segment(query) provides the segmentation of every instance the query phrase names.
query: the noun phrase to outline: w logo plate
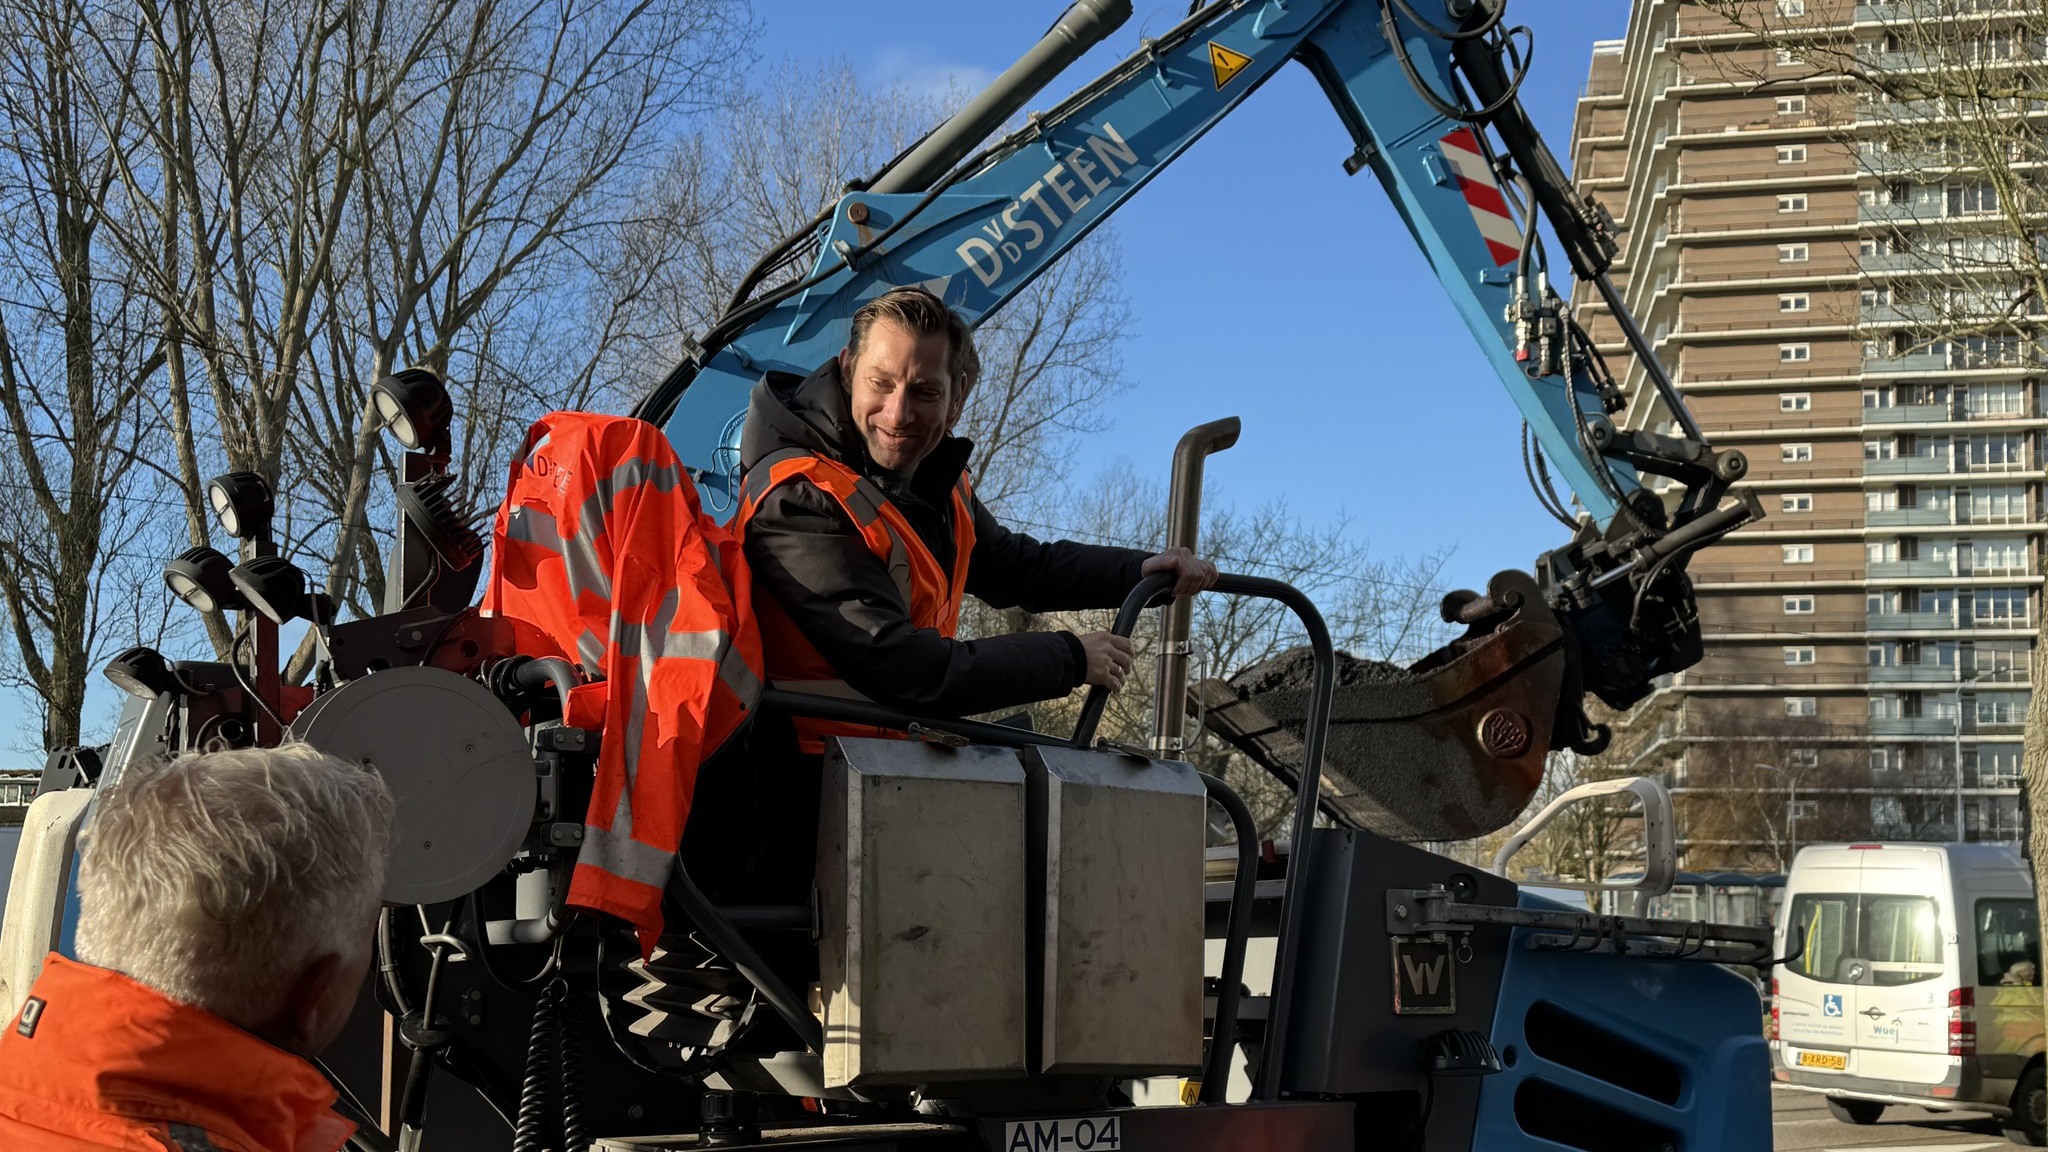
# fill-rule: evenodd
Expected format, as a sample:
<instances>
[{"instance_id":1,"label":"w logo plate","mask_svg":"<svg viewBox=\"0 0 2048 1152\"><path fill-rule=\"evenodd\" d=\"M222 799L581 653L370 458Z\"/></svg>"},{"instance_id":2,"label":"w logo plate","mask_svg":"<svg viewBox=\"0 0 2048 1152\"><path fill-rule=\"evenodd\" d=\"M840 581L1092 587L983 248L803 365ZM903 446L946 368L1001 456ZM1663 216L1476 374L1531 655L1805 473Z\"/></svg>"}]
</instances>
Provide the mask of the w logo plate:
<instances>
[{"instance_id":1,"label":"w logo plate","mask_svg":"<svg viewBox=\"0 0 2048 1152\"><path fill-rule=\"evenodd\" d=\"M1398 938L1392 941L1392 958L1394 973L1394 1009L1397 1014L1448 1014L1455 1011L1454 964L1450 942Z\"/></svg>"}]
</instances>

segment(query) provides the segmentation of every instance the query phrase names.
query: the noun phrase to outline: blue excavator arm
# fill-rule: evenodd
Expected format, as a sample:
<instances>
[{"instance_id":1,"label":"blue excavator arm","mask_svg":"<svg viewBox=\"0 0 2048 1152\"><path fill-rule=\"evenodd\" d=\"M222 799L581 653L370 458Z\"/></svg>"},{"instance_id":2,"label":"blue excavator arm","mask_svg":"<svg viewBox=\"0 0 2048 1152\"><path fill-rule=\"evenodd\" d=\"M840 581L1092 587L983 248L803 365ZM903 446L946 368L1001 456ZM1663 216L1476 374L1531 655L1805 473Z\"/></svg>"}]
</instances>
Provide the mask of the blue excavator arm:
<instances>
[{"instance_id":1,"label":"blue excavator arm","mask_svg":"<svg viewBox=\"0 0 2048 1152\"><path fill-rule=\"evenodd\" d=\"M1048 111L968 155L1054 71L1129 13L1129 0L1079 0L1039 45L970 106L767 255L742 282L725 315L635 413L664 426L713 509L729 507L738 482L738 438L749 389L769 370L806 374L842 348L854 310L895 285L922 284L978 324L1110 216L1290 60L1313 73L1354 141L1347 170L1375 174L1530 428L1537 453L1569 484L1584 512L1572 544L1537 563L1547 596L1581 621L1591 690L1618 707L1641 696L1651 678L1697 660L1697 619L1683 573L1685 556L1762 513L1753 499L1729 499L1744 458L1707 446L1605 274L1615 250L1611 220L1575 191L1518 104L1520 60L1501 18L1505 0L1223 0L1207 5ZM1546 218L1577 275L1597 285L1678 426L1675 436L1618 429L1608 417L1624 405L1620 389L1553 289L1535 220ZM1639 471L1672 476L1685 494L1673 509L1636 485Z\"/></svg>"}]
</instances>

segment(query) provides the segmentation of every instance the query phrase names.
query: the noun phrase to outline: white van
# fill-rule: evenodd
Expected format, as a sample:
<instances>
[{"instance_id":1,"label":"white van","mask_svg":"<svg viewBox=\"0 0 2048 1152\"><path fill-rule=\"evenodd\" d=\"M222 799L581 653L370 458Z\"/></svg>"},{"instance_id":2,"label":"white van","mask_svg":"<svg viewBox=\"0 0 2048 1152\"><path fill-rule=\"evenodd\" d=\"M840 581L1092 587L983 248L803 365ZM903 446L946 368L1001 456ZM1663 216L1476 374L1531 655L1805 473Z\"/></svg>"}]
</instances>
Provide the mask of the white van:
<instances>
[{"instance_id":1,"label":"white van","mask_svg":"<svg viewBox=\"0 0 2048 1152\"><path fill-rule=\"evenodd\" d=\"M1838 1120L1874 1124L1887 1104L1993 1111L2016 1142L2048 1144L2048 1094L2043 1081L2043 1011L2038 924L2030 872L2014 847L1987 845L1855 844L1809 847L1800 851L1790 872L1775 938L1781 963L1773 981L1773 1075L1791 1088L1823 1093Z\"/></svg>"}]
</instances>

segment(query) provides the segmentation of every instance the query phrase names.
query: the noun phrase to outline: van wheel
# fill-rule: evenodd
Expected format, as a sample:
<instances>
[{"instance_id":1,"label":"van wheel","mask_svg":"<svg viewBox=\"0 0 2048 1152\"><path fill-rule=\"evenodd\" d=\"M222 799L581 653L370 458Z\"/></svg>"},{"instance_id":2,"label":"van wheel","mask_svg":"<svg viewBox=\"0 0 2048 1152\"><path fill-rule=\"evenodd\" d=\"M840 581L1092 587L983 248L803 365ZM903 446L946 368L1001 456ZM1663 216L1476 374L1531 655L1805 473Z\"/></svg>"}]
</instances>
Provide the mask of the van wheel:
<instances>
[{"instance_id":1,"label":"van wheel","mask_svg":"<svg viewBox=\"0 0 2048 1152\"><path fill-rule=\"evenodd\" d=\"M2008 1139L2016 1143L2039 1147L2048 1144L2048 1085L2041 1065L2036 1064L2025 1071L2019 1081L2011 1102L2011 1113L2001 1122Z\"/></svg>"},{"instance_id":2,"label":"van wheel","mask_svg":"<svg viewBox=\"0 0 2048 1152\"><path fill-rule=\"evenodd\" d=\"M1876 1123L1883 1113L1885 1106L1882 1102L1830 1096L1826 1099L1829 1111L1839 1121L1859 1125L1870 1125Z\"/></svg>"}]
</instances>

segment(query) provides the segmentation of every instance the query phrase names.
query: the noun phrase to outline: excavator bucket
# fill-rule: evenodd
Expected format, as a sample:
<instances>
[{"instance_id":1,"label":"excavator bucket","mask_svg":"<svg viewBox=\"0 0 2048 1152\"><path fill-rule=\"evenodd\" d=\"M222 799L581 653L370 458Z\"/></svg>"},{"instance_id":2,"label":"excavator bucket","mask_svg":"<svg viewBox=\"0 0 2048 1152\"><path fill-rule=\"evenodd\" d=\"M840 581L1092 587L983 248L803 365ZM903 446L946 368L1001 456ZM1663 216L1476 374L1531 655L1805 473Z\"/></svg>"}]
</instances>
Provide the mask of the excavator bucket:
<instances>
[{"instance_id":1,"label":"excavator bucket","mask_svg":"<svg viewBox=\"0 0 2048 1152\"><path fill-rule=\"evenodd\" d=\"M1458 592L1444 600L1445 619L1469 626L1465 635L1407 668L1341 654L1322 775L1322 807L1337 820L1404 841L1466 839L1506 827L1524 808L1541 781L1546 754L1582 733L1568 730L1565 740L1553 741L1561 715L1578 718L1578 692L1565 693L1570 676L1567 636L1528 574L1507 571L1493 578L1486 596ZM1300 764L1312 682L1312 654L1300 647L1244 670L1229 680L1206 679L1190 692L1204 725L1225 741L1292 784Z\"/></svg>"}]
</instances>

